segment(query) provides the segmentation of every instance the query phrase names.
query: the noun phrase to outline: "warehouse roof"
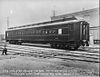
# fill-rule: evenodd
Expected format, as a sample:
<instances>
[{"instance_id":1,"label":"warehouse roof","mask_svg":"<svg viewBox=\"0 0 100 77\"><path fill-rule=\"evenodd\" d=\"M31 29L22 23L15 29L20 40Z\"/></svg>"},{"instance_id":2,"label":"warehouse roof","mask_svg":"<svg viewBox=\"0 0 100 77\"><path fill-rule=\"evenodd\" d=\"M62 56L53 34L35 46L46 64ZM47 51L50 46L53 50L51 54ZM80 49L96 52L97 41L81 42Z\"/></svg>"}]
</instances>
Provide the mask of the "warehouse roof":
<instances>
[{"instance_id":1,"label":"warehouse roof","mask_svg":"<svg viewBox=\"0 0 100 77\"><path fill-rule=\"evenodd\" d=\"M53 16L52 15L51 20L55 20L60 19L66 17L73 16L80 15L88 13L91 13L96 11L99 12L99 8L94 8L92 9L84 10L72 13L65 14L61 15Z\"/></svg>"}]
</instances>

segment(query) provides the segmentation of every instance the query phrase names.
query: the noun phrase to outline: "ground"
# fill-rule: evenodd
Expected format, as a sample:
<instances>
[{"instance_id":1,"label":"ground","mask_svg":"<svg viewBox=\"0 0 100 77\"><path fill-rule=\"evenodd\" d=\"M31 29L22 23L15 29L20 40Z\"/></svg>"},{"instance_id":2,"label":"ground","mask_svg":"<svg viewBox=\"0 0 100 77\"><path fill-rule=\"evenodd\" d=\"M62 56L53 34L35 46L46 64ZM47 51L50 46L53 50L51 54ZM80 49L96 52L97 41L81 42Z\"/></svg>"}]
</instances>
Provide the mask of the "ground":
<instances>
[{"instance_id":1,"label":"ground","mask_svg":"<svg viewBox=\"0 0 100 77\"><path fill-rule=\"evenodd\" d=\"M80 61L68 60L64 60L56 58L51 58L35 57L27 55L17 55L19 54L15 55L10 54L6 55L1 55L1 50L0 52L0 77L84 77L82 76L88 77L86 76L91 77L99 77L100 73L99 75L99 63L86 62ZM92 48L94 47L95 49L96 50L97 50L96 47L100 47L98 46L89 46Z\"/></svg>"},{"instance_id":2,"label":"ground","mask_svg":"<svg viewBox=\"0 0 100 77\"><path fill-rule=\"evenodd\" d=\"M72 77L76 76L74 77L80 76L78 77L83 76L99 76L99 71L98 66L100 66L96 63L81 62L77 61L73 61L65 60L65 61L60 59L54 58L43 58L37 57L27 56L11 55L0 55L0 77L66 77L66 76L68 77Z\"/></svg>"}]
</instances>

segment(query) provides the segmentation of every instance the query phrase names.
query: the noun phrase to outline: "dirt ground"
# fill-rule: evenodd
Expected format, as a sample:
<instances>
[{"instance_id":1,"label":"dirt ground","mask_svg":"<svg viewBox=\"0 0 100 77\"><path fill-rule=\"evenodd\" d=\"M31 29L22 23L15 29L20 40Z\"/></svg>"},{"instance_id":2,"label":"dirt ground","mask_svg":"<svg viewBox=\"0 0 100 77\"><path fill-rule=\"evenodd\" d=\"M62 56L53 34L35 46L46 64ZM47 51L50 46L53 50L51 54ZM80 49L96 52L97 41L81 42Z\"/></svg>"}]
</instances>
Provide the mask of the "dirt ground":
<instances>
[{"instance_id":1,"label":"dirt ground","mask_svg":"<svg viewBox=\"0 0 100 77\"><path fill-rule=\"evenodd\" d=\"M95 77L99 77L99 64L97 63L82 62L76 61L63 60L55 58L44 58L36 57L28 56L12 55L0 55L0 77L80 77L87 76L85 77L89 76L88 77L94 76L93 77L97 76Z\"/></svg>"}]
</instances>

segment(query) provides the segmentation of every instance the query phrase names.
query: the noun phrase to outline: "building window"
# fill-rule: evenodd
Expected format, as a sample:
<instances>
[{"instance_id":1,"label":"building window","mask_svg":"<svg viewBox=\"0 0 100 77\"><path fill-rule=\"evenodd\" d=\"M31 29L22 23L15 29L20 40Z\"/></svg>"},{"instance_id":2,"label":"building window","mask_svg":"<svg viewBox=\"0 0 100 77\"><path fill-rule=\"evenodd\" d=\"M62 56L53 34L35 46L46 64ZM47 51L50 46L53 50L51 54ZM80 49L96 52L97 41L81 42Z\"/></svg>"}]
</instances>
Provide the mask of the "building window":
<instances>
[{"instance_id":1,"label":"building window","mask_svg":"<svg viewBox=\"0 0 100 77\"><path fill-rule=\"evenodd\" d=\"M53 30L48 30L48 33L51 34L57 34L58 30L57 32L57 29L51 29Z\"/></svg>"},{"instance_id":2,"label":"building window","mask_svg":"<svg viewBox=\"0 0 100 77\"><path fill-rule=\"evenodd\" d=\"M62 34L62 29L58 29L58 34Z\"/></svg>"},{"instance_id":3,"label":"building window","mask_svg":"<svg viewBox=\"0 0 100 77\"><path fill-rule=\"evenodd\" d=\"M72 32L74 28L74 24L68 24L70 32L71 30Z\"/></svg>"},{"instance_id":4,"label":"building window","mask_svg":"<svg viewBox=\"0 0 100 77\"><path fill-rule=\"evenodd\" d=\"M62 30L62 34L68 34L68 28L63 28Z\"/></svg>"},{"instance_id":5,"label":"building window","mask_svg":"<svg viewBox=\"0 0 100 77\"><path fill-rule=\"evenodd\" d=\"M46 31L44 30L42 30L42 34L45 34Z\"/></svg>"},{"instance_id":6,"label":"building window","mask_svg":"<svg viewBox=\"0 0 100 77\"><path fill-rule=\"evenodd\" d=\"M47 29L45 33L47 34L47 32L48 34Z\"/></svg>"}]
</instances>

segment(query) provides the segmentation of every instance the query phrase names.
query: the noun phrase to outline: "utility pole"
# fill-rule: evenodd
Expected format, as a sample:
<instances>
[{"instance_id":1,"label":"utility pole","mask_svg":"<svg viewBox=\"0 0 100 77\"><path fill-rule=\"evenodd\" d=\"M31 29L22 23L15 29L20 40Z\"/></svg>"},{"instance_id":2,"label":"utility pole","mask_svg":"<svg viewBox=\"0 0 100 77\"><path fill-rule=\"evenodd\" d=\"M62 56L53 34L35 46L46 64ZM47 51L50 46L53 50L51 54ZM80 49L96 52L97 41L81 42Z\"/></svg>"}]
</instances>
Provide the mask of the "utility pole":
<instances>
[{"instance_id":1,"label":"utility pole","mask_svg":"<svg viewBox=\"0 0 100 77\"><path fill-rule=\"evenodd\" d=\"M82 8L82 12L83 11L86 9Z\"/></svg>"},{"instance_id":2,"label":"utility pole","mask_svg":"<svg viewBox=\"0 0 100 77\"><path fill-rule=\"evenodd\" d=\"M55 17L55 10L53 10L53 17Z\"/></svg>"},{"instance_id":3,"label":"utility pole","mask_svg":"<svg viewBox=\"0 0 100 77\"><path fill-rule=\"evenodd\" d=\"M9 28L10 24L10 17L13 12L11 9L10 12L8 16L7 17L7 30Z\"/></svg>"},{"instance_id":4,"label":"utility pole","mask_svg":"<svg viewBox=\"0 0 100 77\"><path fill-rule=\"evenodd\" d=\"M9 27L9 16L7 16L7 30Z\"/></svg>"},{"instance_id":5,"label":"utility pole","mask_svg":"<svg viewBox=\"0 0 100 77\"><path fill-rule=\"evenodd\" d=\"M7 31L10 25L10 16L13 12L11 9L10 12L7 16L6 19L6 24L7 22L6 26L7 28L6 29ZM6 33L5 32L5 34L6 34ZM8 35L8 34L7 33L7 35ZM6 37L5 38L6 40ZM6 44L5 43L5 45L6 45Z\"/></svg>"}]
</instances>

